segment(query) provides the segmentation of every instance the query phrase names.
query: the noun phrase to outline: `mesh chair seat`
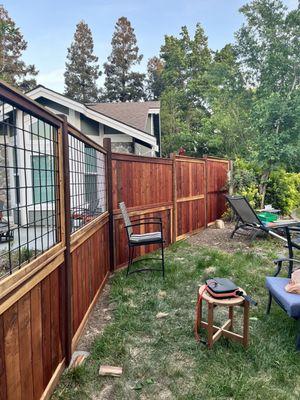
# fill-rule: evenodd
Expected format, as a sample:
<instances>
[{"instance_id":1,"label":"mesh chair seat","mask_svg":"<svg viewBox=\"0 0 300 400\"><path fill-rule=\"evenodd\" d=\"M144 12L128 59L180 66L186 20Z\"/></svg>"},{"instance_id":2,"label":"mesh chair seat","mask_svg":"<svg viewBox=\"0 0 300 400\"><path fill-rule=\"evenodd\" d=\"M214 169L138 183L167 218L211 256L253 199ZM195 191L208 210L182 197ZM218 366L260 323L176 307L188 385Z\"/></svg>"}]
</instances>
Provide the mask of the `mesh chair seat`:
<instances>
[{"instance_id":1,"label":"mesh chair seat","mask_svg":"<svg viewBox=\"0 0 300 400\"><path fill-rule=\"evenodd\" d=\"M300 295L298 294L289 293L285 290L285 286L290 282L290 278L274 277L266 277L266 286L269 291L272 295L274 297L279 301L282 307L290 317L296 318L300 318Z\"/></svg>"},{"instance_id":2,"label":"mesh chair seat","mask_svg":"<svg viewBox=\"0 0 300 400\"><path fill-rule=\"evenodd\" d=\"M147 243L148 242L161 242L162 240L162 236L161 232L150 232L152 233L138 234L132 234L130 237L130 242L133 243L139 243L143 242Z\"/></svg>"}]
</instances>

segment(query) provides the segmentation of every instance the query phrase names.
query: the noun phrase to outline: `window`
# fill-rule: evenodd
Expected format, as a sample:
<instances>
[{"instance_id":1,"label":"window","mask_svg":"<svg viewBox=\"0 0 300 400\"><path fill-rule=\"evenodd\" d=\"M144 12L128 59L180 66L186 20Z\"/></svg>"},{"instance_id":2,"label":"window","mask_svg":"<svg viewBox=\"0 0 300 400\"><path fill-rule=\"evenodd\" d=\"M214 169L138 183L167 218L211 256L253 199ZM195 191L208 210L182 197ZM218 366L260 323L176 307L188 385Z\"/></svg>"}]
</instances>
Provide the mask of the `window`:
<instances>
[{"instance_id":1,"label":"window","mask_svg":"<svg viewBox=\"0 0 300 400\"><path fill-rule=\"evenodd\" d=\"M31 127L31 131L34 136L32 137L35 139L37 139L39 137L49 139L51 138L51 126L48 124L40 120L37 121L32 123Z\"/></svg>"},{"instance_id":2,"label":"window","mask_svg":"<svg viewBox=\"0 0 300 400\"><path fill-rule=\"evenodd\" d=\"M46 202L50 202L54 200L54 175L53 171L54 169L53 160L53 156L32 156L33 180L33 200L34 204L42 203Z\"/></svg>"},{"instance_id":3,"label":"window","mask_svg":"<svg viewBox=\"0 0 300 400\"><path fill-rule=\"evenodd\" d=\"M85 200L90 206L90 208L97 208L98 204L97 187L97 157L96 150L91 147L85 146Z\"/></svg>"}]
</instances>

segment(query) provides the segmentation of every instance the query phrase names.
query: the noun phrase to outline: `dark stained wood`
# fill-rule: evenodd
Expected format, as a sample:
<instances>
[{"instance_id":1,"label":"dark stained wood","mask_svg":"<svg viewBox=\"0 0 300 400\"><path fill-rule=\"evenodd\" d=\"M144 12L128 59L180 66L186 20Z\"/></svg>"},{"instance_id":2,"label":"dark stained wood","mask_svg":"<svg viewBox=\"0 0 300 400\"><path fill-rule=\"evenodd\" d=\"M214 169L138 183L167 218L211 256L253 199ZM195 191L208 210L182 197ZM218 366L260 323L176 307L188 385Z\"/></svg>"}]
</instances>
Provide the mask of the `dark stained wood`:
<instances>
[{"instance_id":1,"label":"dark stained wood","mask_svg":"<svg viewBox=\"0 0 300 400\"><path fill-rule=\"evenodd\" d=\"M107 209L109 213L109 243L110 265L110 270L113 271L115 267L115 263L114 244L113 240L114 234L113 211L113 195L114 197L113 189L113 185L112 160L111 139L107 138L104 138L104 147L107 153L106 156L106 165L107 169L106 174L107 199Z\"/></svg>"},{"instance_id":2,"label":"dark stained wood","mask_svg":"<svg viewBox=\"0 0 300 400\"><path fill-rule=\"evenodd\" d=\"M65 309L63 313L65 315L66 319L65 325L66 329L64 337L65 341L64 345L66 364L68 365L71 359L72 351L72 336L73 332L72 319L72 263L70 246L71 230L71 222L70 199L70 184L69 161L69 133L68 124L66 116L63 116L62 135L62 144L63 164L64 176L63 180L64 202L64 218L65 236L63 239L66 247L64 261L65 269L64 267L65 275L65 287L61 288L65 294Z\"/></svg>"}]
</instances>

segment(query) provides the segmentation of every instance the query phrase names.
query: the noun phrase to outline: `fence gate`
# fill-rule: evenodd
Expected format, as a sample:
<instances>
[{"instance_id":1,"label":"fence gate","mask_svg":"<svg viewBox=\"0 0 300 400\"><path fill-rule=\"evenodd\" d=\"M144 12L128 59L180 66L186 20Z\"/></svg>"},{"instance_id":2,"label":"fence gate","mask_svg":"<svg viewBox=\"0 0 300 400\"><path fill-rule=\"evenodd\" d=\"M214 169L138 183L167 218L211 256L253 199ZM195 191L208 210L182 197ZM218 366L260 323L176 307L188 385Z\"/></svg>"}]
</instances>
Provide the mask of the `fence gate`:
<instances>
[{"instance_id":1,"label":"fence gate","mask_svg":"<svg viewBox=\"0 0 300 400\"><path fill-rule=\"evenodd\" d=\"M178 240L182 239L189 233L194 233L202 228L206 225L206 165L205 160L198 159L182 156L173 156L174 162L174 175L174 214L175 226L174 237Z\"/></svg>"}]
</instances>

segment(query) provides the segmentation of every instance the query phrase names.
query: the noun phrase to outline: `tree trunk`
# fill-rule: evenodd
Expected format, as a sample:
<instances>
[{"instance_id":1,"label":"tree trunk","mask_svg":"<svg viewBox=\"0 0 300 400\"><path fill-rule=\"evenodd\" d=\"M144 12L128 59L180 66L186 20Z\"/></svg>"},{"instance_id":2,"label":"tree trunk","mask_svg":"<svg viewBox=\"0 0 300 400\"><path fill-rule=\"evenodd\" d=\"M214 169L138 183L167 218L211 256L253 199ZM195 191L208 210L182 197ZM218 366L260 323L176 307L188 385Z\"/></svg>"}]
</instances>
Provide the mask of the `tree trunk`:
<instances>
[{"instance_id":1,"label":"tree trunk","mask_svg":"<svg viewBox=\"0 0 300 400\"><path fill-rule=\"evenodd\" d=\"M270 172L267 170L265 170L262 174L259 186L259 192L261 196L261 202L260 207L263 208L264 208L265 202L265 198L267 186L267 181L269 177Z\"/></svg>"}]
</instances>

